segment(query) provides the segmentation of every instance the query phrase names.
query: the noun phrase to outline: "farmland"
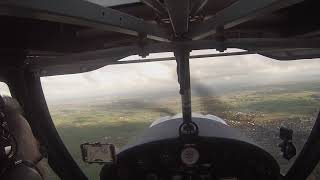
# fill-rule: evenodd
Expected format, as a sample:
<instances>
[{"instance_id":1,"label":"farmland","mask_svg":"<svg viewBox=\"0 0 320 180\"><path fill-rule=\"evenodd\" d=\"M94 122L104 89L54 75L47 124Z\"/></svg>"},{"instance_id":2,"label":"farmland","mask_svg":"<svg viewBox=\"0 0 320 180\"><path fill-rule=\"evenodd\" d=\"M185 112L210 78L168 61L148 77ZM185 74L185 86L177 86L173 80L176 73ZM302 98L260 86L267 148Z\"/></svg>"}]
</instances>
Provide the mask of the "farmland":
<instances>
[{"instance_id":1,"label":"farmland","mask_svg":"<svg viewBox=\"0 0 320 180\"><path fill-rule=\"evenodd\" d=\"M226 120L229 125L235 127L248 136L269 152L276 158L280 165L284 174L295 159L288 161L281 157L279 148L276 146L280 143L279 136L279 127L284 126L294 130L294 142L299 152L302 148L307 138L314 123L320 104L320 83L310 82L304 83L291 83L256 87L252 87L235 91L231 91L217 95L205 94L199 94L192 97L192 104L193 112L197 112L205 114L214 114ZM71 154L90 179L98 179L101 166L97 165L89 165L81 162L80 143L101 141L115 144L117 148L121 148L127 143L136 137L155 120L161 117L175 114L180 112L180 97L172 95L156 98L144 95L144 96L106 98L102 97L91 99L84 99L74 102L62 102L54 104L50 104L49 109L55 124L60 135ZM311 176L310 180L316 177Z\"/></svg>"}]
</instances>

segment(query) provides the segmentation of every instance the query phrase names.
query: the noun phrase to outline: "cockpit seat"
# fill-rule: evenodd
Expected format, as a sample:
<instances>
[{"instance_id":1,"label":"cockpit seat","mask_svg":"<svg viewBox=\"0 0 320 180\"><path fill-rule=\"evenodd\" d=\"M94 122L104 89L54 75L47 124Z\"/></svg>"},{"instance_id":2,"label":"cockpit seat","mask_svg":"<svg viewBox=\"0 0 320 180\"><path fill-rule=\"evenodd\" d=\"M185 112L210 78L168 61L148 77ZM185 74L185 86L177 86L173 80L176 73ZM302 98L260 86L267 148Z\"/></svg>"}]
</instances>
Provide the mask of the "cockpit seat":
<instances>
[{"instance_id":1,"label":"cockpit seat","mask_svg":"<svg viewBox=\"0 0 320 180\"><path fill-rule=\"evenodd\" d=\"M17 150L15 158L7 163L8 165L5 166L3 171L0 175L0 179L7 180L42 180L43 178L39 169L36 164L38 159L41 158L41 154L39 151L39 144L33 134L30 126L27 120L24 118L22 109L18 102L13 98L0 96L0 112L2 116L2 121L6 122L8 130L11 134L16 140L17 146Z\"/></svg>"}]
</instances>

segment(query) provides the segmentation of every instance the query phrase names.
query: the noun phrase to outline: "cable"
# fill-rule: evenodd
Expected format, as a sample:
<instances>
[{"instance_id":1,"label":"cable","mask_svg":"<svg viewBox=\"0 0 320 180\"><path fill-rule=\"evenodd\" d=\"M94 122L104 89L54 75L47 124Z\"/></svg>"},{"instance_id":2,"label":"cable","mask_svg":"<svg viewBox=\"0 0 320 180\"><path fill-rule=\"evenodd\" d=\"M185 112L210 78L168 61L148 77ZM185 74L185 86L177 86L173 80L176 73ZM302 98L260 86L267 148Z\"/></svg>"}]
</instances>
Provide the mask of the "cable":
<instances>
[{"instance_id":1,"label":"cable","mask_svg":"<svg viewBox=\"0 0 320 180\"><path fill-rule=\"evenodd\" d=\"M16 157L18 150L18 144L16 139L9 130L2 125L0 127L3 132L4 132L3 135L5 134L9 135L7 137L3 136L1 138L5 140L9 144L10 144L12 148L10 150L9 154L7 155L8 159L14 159Z\"/></svg>"}]
</instances>

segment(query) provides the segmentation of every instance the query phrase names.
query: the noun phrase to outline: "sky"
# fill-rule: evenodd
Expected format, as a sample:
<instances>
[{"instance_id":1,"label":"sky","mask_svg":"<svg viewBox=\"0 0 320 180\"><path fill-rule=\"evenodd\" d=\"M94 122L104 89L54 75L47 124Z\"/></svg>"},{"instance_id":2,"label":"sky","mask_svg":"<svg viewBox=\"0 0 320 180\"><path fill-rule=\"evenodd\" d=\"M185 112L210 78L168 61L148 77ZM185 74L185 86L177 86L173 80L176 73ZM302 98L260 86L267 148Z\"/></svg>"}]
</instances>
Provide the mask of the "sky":
<instances>
[{"instance_id":1,"label":"sky","mask_svg":"<svg viewBox=\"0 0 320 180\"><path fill-rule=\"evenodd\" d=\"M85 73L77 74L42 77L41 80L44 92L47 99L56 100L68 98L98 97L101 96L128 96L137 94L144 95L155 93L178 92L179 86L177 82L176 65L176 61L168 61L166 62L159 62L132 64L112 65L106 66L97 70ZM320 80L320 59L289 61L278 61L258 55L243 55L241 56L223 57L194 59L190 60L191 78L191 85L200 83L211 91L221 91L238 87L254 86L283 83ZM0 94L9 95L9 91L7 87L4 83L0 83ZM159 53L153 54L147 57L171 57L174 53ZM217 52L214 50L191 51L191 55L210 53ZM131 56L122 60L130 60L140 58L137 56Z\"/></svg>"},{"instance_id":2,"label":"sky","mask_svg":"<svg viewBox=\"0 0 320 180\"><path fill-rule=\"evenodd\" d=\"M112 65L106 66L97 70L85 73L69 75L65 75L46 77L41 78L42 84L46 98L57 99L67 97L74 97L120 95L159 93L163 93L167 91L174 91L178 92L179 87L177 82L176 65L176 61L170 61L166 62L159 62L132 64ZM240 86L255 86L282 83L306 81L320 80L320 72L318 68L320 64L320 59L292 61L278 61L258 55L243 55L241 56L223 57L196 59L190 60L191 76L192 82L200 83L212 90L230 88ZM173 55L172 53L163 53L159 54L153 54L149 57L169 57ZM215 50L203 50L190 53L193 54L211 53ZM137 58L137 56L130 56L124 60L131 60Z\"/></svg>"}]
</instances>

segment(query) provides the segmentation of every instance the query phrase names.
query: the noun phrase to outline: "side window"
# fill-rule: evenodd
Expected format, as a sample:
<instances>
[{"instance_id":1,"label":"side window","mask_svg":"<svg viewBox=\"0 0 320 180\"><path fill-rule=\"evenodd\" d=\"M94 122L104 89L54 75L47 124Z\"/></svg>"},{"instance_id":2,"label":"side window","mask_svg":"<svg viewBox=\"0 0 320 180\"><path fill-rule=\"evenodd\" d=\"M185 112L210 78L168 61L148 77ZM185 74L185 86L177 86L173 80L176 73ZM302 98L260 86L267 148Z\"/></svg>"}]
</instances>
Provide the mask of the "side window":
<instances>
[{"instance_id":1,"label":"side window","mask_svg":"<svg viewBox=\"0 0 320 180\"><path fill-rule=\"evenodd\" d=\"M5 96L10 96L11 98L11 94L9 88L6 83L2 82L0 82L0 95Z\"/></svg>"}]
</instances>

